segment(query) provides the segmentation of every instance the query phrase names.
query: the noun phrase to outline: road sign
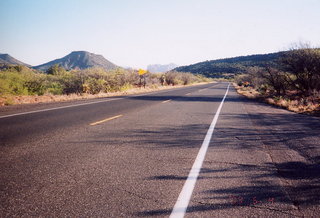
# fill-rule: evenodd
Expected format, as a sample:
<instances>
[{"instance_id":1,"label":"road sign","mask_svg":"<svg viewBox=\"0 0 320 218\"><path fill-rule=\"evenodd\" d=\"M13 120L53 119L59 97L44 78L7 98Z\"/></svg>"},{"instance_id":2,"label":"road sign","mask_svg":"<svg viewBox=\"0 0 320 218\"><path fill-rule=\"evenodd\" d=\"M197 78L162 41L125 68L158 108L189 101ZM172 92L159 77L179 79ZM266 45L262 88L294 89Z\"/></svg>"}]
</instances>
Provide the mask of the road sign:
<instances>
[{"instance_id":1,"label":"road sign","mask_svg":"<svg viewBox=\"0 0 320 218\"><path fill-rule=\"evenodd\" d=\"M147 71L142 69L139 69L138 73L139 75L143 75L147 73Z\"/></svg>"}]
</instances>

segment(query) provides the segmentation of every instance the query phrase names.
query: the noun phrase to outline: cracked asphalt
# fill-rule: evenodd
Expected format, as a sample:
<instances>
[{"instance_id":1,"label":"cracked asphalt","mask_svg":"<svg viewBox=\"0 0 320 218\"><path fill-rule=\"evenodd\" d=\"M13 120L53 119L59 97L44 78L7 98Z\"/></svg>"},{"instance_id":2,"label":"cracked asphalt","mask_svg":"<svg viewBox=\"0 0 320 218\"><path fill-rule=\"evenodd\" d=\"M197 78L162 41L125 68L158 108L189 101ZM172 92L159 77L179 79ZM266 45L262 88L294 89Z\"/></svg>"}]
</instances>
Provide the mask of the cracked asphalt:
<instances>
[{"instance_id":1,"label":"cracked asphalt","mask_svg":"<svg viewBox=\"0 0 320 218\"><path fill-rule=\"evenodd\" d=\"M208 84L162 91L139 95L69 102L18 106L0 108L0 170L0 217L168 217L172 210L200 148L212 120L227 89L228 83L212 83ZM185 216L190 217L320 217L320 118L297 114L239 96L231 86L229 93L224 103ZM66 106L59 109L6 117L6 115Z\"/></svg>"}]
</instances>

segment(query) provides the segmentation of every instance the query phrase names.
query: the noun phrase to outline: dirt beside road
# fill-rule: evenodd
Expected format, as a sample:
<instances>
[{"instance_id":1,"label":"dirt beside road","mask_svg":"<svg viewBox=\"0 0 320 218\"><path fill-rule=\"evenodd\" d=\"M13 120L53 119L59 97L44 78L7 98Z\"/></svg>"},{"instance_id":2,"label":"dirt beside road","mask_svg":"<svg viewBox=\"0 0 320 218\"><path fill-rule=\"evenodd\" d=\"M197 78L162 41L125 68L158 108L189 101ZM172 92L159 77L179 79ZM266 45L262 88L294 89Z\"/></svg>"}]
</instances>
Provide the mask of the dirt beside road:
<instances>
[{"instance_id":1,"label":"dirt beside road","mask_svg":"<svg viewBox=\"0 0 320 218\"><path fill-rule=\"evenodd\" d=\"M320 96L315 96L302 98L302 97L292 95L292 96L288 97L278 96L274 96L263 94L251 87L245 87L236 85L238 84L233 84L236 89L238 93L251 99L255 99L272 105L278 106L285 109L298 113L311 115L316 116L320 116Z\"/></svg>"}]
</instances>

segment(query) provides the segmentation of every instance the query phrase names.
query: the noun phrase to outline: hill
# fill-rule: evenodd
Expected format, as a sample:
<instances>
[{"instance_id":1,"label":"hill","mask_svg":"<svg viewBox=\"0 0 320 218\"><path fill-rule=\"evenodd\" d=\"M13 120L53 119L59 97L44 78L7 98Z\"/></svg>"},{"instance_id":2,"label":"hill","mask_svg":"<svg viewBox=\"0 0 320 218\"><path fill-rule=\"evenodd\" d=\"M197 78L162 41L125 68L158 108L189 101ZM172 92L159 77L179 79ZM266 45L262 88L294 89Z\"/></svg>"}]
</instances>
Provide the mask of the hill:
<instances>
[{"instance_id":1,"label":"hill","mask_svg":"<svg viewBox=\"0 0 320 218\"><path fill-rule=\"evenodd\" d=\"M173 63L171 63L166 65L157 64L149 65L147 66L147 70L152 73L161 73L166 72L178 67L179 66Z\"/></svg>"},{"instance_id":2,"label":"hill","mask_svg":"<svg viewBox=\"0 0 320 218\"><path fill-rule=\"evenodd\" d=\"M0 65L21 65L29 67L31 66L18 60L14 58L8 54L0 54Z\"/></svg>"},{"instance_id":3,"label":"hill","mask_svg":"<svg viewBox=\"0 0 320 218\"><path fill-rule=\"evenodd\" d=\"M201 74L207 77L220 78L229 78L235 76L233 75L244 73L248 67L252 67L255 66L260 67L269 66L273 66L277 64L277 60L285 53L283 52L276 52L278 53L262 54L236 57L207 61L202 62L186 66L178 67L173 70L180 72L189 72L197 74Z\"/></svg>"},{"instance_id":4,"label":"hill","mask_svg":"<svg viewBox=\"0 0 320 218\"><path fill-rule=\"evenodd\" d=\"M66 70L77 69L84 69L94 67L100 67L106 70L109 70L114 69L119 67L106 59L101 55L90 53L86 51L74 51L62 58L54 60L44 64L37 66L32 67L35 69L44 71L54 65L58 65L66 69Z\"/></svg>"}]
</instances>

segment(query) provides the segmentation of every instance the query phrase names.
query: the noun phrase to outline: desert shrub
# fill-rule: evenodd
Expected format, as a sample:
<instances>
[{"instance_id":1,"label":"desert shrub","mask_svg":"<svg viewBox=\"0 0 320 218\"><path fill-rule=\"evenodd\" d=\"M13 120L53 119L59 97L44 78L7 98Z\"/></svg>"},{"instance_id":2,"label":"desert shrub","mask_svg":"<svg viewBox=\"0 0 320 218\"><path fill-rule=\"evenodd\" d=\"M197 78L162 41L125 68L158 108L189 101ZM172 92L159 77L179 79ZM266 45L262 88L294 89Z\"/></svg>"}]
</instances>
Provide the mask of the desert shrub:
<instances>
[{"instance_id":1,"label":"desert shrub","mask_svg":"<svg viewBox=\"0 0 320 218\"><path fill-rule=\"evenodd\" d=\"M167 72L165 75L165 79L167 84L170 85L174 85L172 86L182 84L182 80L181 82L180 77L179 75L182 73L174 72Z\"/></svg>"},{"instance_id":2,"label":"desert shrub","mask_svg":"<svg viewBox=\"0 0 320 218\"><path fill-rule=\"evenodd\" d=\"M28 95L28 90L26 86L25 88L25 84L26 80L22 74L18 72L12 72L8 71L10 72L0 72L0 94L5 95L3 94L22 95Z\"/></svg>"},{"instance_id":3,"label":"desert shrub","mask_svg":"<svg viewBox=\"0 0 320 218\"><path fill-rule=\"evenodd\" d=\"M133 84L137 83L138 79L137 75L136 75L131 72L121 69L117 69L107 72L101 68L91 68L72 73L77 75L79 84L82 84L83 91L89 93L96 93L101 91L104 92L109 92L120 91L126 89L128 89L129 85L133 85ZM93 86L98 86L96 88Z\"/></svg>"},{"instance_id":4,"label":"desert shrub","mask_svg":"<svg viewBox=\"0 0 320 218\"><path fill-rule=\"evenodd\" d=\"M17 95L42 95L47 93L55 95L76 93L78 94L85 93L96 94L100 92L111 92L124 91L139 85L140 77L137 72L133 70L117 69L106 71L101 68L91 68L83 70L74 70L68 71L58 65L54 65L47 70L46 73L42 73L23 66L7 66L0 69L0 94ZM166 85L185 85L197 82L206 81L205 77L188 73L169 72L165 74L154 74L148 73L143 76L148 86L152 87L156 87L161 84Z\"/></svg>"},{"instance_id":5,"label":"desert shrub","mask_svg":"<svg viewBox=\"0 0 320 218\"><path fill-rule=\"evenodd\" d=\"M133 88L133 85L128 83L126 83L122 86L121 86L119 91L126 91Z\"/></svg>"},{"instance_id":6,"label":"desert shrub","mask_svg":"<svg viewBox=\"0 0 320 218\"><path fill-rule=\"evenodd\" d=\"M152 87L157 87L163 83L163 74L160 74L150 73L148 74L147 75L146 80L148 85Z\"/></svg>"},{"instance_id":7,"label":"desert shrub","mask_svg":"<svg viewBox=\"0 0 320 218\"><path fill-rule=\"evenodd\" d=\"M174 85L172 86L177 85L182 82L178 79L177 74L173 73L167 73L166 76L166 83L169 85Z\"/></svg>"},{"instance_id":8,"label":"desert shrub","mask_svg":"<svg viewBox=\"0 0 320 218\"><path fill-rule=\"evenodd\" d=\"M270 87L268 88L277 95L279 96L281 95L285 95L289 88L289 84L288 80L289 78L288 73L285 72L274 68L267 67L264 72L260 73L261 77L265 79L264 82L265 80L266 87Z\"/></svg>"},{"instance_id":9,"label":"desert shrub","mask_svg":"<svg viewBox=\"0 0 320 218\"><path fill-rule=\"evenodd\" d=\"M86 93L93 94L97 94L102 91L104 90L105 84L106 81L102 79L98 79L91 77L89 77L85 82L83 85L83 91Z\"/></svg>"},{"instance_id":10,"label":"desert shrub","mask_svg":"<svg viewBox=\"0 0 320 218\"><path fill-rule=\"evenodd\" d=\"M41 95L45 94L46 90L45 84L46 76L42 74L36 73L27 73L29 74L25 76L26 79L24 85L27 89L29 94L34 95Z\"/></svg>"},{"instance_id":11,"label":"desert shrub","mask_svg":"<svg viewBox=\"0 0 320 218\"><path fill-rule=\"evenodd\" d=\"M58 73L60 74L52 75L51 80L51 81L55 83L59 83L62 88L62 90L63 94L67 94L76 93L78 94L83 92L83 86L84 82L82 78L77 76L74 72L66 71L62 72ZM49 84L50 86L50 81Z\"/></svg>"},{"instance_id":12,"label":"desert shrub","mask_svg":"<svg viewBox=\"0 0 320 218\"><path fill-rule=\"evenodd\" d=\"M51 75L60 75L66 73L66 70L62 67L57 64L54 65L48 68L48 70L46 70L46 74Z\"/></svg>"},{"instance_id":13,"label":"desert shrub","mask_svg":"<svg viewBox=\"0 0 320 218\"><path fill-rule=\"evenodd\" d=\"M135 86L133 85L138 85L139 77L139 76L136 72L123 70L124 69L115 69L117 70L113 70L105 74L104 78L106 82L106 92L110 92L126 90L130 87Z\"/></svg>"},{"instance_id":14,"label":"desert shrub","mask_svg":"<svg viewBox=\"0 0 320 218\"><path fill-rule=\"evenodd\" d=\"M57 82L51 82L51 84L50 82L46 88L46 92L50 94L56 95L60 95L64 94L64 88L61 83Z\"/></svg>"},{"instance_id":15,"label":"desert shrub","mask_svg":"<svg viewBox=\"0 0 320 218\"><path fill-rule=\"evenodd\" d=\"M253 78L251 74L247 73L245 74L236 75L234 78L234 81L240 86L244 86L246 84L251 84L253 80Z\"/></svg>"},{"instance_id":16,"label":"desert shrub","mask_svg":"<svg viewBox=\"0 0 320 218\"><path fill-rule=\"evenodd\" d=\"M39 74L35 73L35 71L27 67L23 66L7 66L1 70L0 71L0 94L23 95L43 93L44 90L42 85L43 81L43 77Z\"/></svg>"},{"instance_id":17,"label":"desert shrub","mask_svg":"<svg viewBox=\"0 0 320 218\"><path fill-rule=\"evenodd\" d=\"M181 77L180 76L183 85L187 85L192 83L195 79L192 74L188 73L184 73L186 74L182 74Z\"/></svg>"},{"instance_id":18,"label":"desert shrub","mask_svg":"<svg viewBox=\"0 0 320 218\"><path fill-rule=\"evenodd\" d=\"M197 79L196 82L211 82L212 80L212 78L208 78L201 74L196 74L198 75L195 75Z\"/></svg>"},{"instance_id":19,"label":"desert shrub","mask_svg":"<svg viewBox=\"0 0 320 218\"><path fill-rule=\"evenodd\" d=\"M78 94L83 92L83 84L81 80L73 74L69 72L69 74L62 77L62 81L61 82L63 86L63 93L66 94L76 93Z\"/></svg>"},{"instance_id":20,"label":"desert shrub","mask_svg":"<svg viewBox=\"0 0 320 218\"><path fill-rule=\"evenodd\" d=\"M171 71L164 74L164 78L165 82L169 85L187 85L192 84L198 82L208 82L211 80L201 75L196 75L191 73L185 72L179 72ZM163 80L161 77L160 82Z\"/></svg>"}]
</instances>

